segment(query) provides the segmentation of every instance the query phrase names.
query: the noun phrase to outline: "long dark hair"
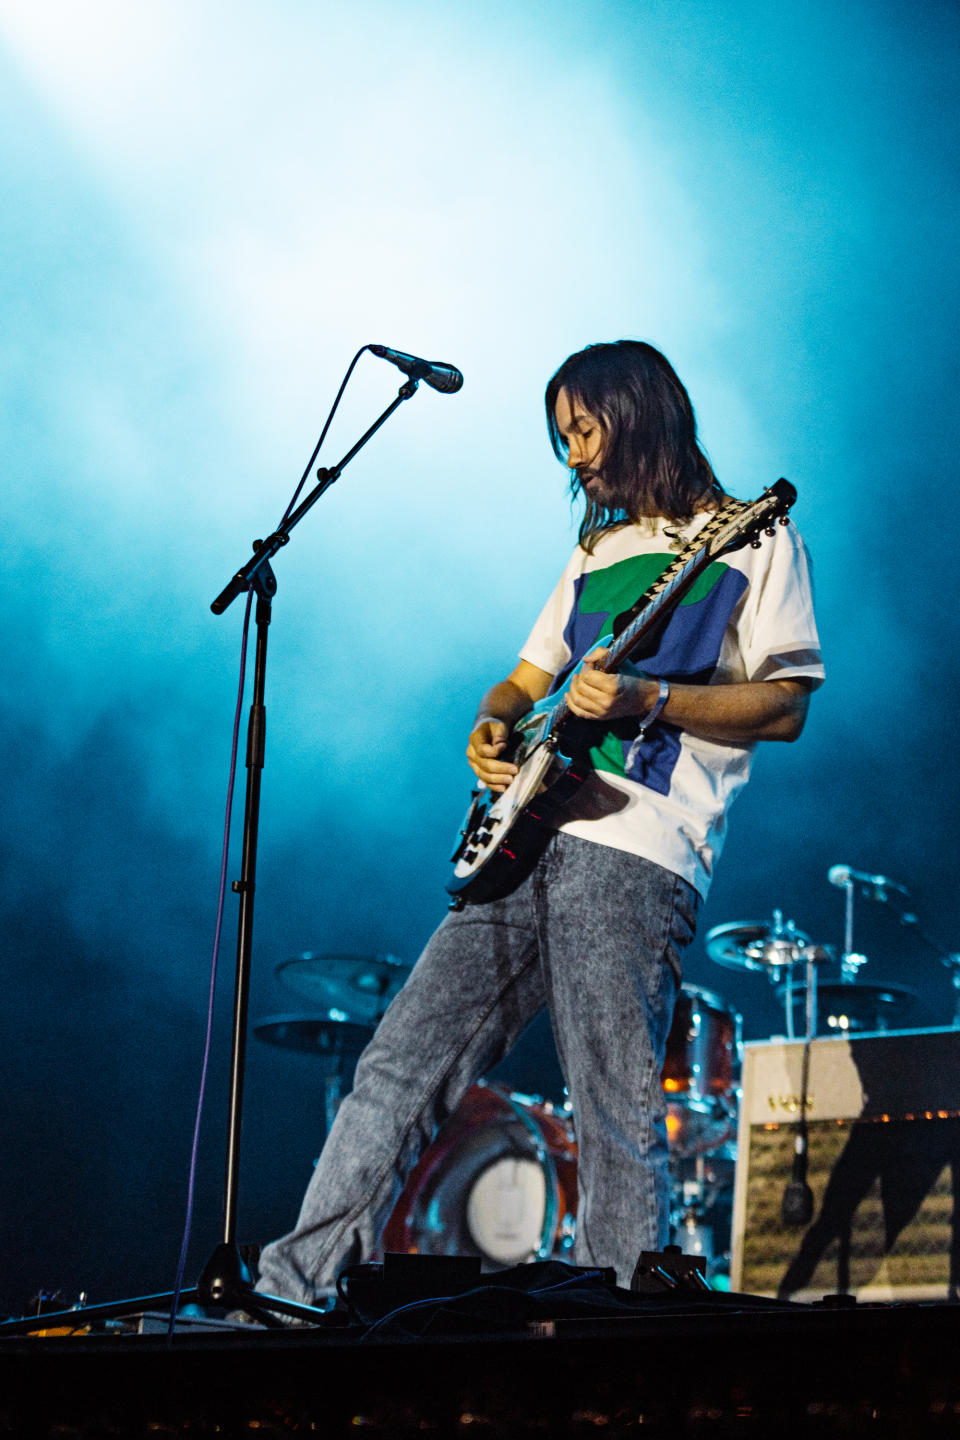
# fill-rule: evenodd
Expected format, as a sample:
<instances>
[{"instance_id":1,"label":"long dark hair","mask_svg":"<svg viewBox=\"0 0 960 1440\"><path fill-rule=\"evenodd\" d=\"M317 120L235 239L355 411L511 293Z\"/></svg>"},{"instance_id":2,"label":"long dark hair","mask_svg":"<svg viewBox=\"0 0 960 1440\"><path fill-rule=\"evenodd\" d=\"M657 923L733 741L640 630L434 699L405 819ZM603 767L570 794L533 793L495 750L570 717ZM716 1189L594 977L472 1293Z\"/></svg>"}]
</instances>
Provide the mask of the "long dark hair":
<instances>
[{"instance_id":1,"label":"long dark hair","mask_svg":"<svg viewBox=\"0 0 960 1440\"><path fill-rule=\"evenodd\" d=\"M560 389L564 389L571 404L577 403L600 422L604 434L601 474L622 498L622 508L612 509L585 493L577 473L571 473L571 494L585 496L586 508L579 530L580 545L591 553L601 533L647 515L660 515L680 524L690 519L698 508L716 503L725 494L697 440L695 415L687 392L665 355L644 341L625 340L590 345L566 359L547 384L545 399L548 432L556 456L565 462L567 452L556 422L555 408Z\"/></svg>"}]
</instances>

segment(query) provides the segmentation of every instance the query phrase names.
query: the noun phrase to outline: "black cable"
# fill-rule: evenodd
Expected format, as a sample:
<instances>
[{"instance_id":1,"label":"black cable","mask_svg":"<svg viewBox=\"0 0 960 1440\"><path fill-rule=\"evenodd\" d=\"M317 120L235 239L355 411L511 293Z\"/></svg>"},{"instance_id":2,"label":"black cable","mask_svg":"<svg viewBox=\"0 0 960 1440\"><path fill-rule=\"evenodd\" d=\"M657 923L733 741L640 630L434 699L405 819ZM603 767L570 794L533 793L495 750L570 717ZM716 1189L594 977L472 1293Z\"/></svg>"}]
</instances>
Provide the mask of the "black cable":
<instances>
[{"instance_id":1,"label":"black cable","mask_svg":"<svg viewBox=\"0 0 960 1440\"><path fill-rule=\"evenodd\" d=\"M242 627L238 684L234 717L227 789L214 939L208 986L207 1018L193 1133L188 1169L187 1199L181 1245L168 1320L167 1341L172 1342L193 1222L196 1176L199 1153L200 1134L212 1046L218 964L223 924L233 803L237 770L239 738L245 683L249 631L253 594L253 589L248 591Z\"/></svg>"},{"instance_id":2,"label":"black cable","mask_svg":"<svg viewBox=\"0 0 960 1440\"><path fill-rule=\"evenodd\" d=\"M366 1341L373 1333L401 1315L413 1311L467 1300L482 1295L501 1295L520 1296L537 1302L540 1296L562 1289L570 1288L585 1281L595 1279L603 1274L600 1269L573 1276L549 1286L531 1290L516 1286L509 1286L486 1283L452 1295L435 1296L405 1303L388 1312L371 1325L363 1336L361 1341Z\"/></svg>"},{"instance_id":3,"label":"black cable","mask_svg":"<svg viewBox=\"0 0 960 1440\"><path fill-rule=\"evenodd\" d=\"M781 1207L781 1219L786 1226L807 1226L812 1219L814 1207L813 1193L807 1181L808 1165L808 1140L807 1107L812 1036L808 1025L803 1051L799 1105L800 1112L795 1134L793 1163L791 1177L784 1190Z\"/></svg>"},{"instance_id":4,"label":"black cable","mask_svg":"<svg viewBox=\"0 0 960 1440\"><path fill-rule=\"evenodd\" d=\"M291 499L279 524L283 525L292 513L300 494L310 475L346 387L361 355L371 347L365 344L354 356L345 374L330 411L322 429L320 436Z\"/></svg>"},{"instance_id":5,"label":"black cable","mask_svg":"<svg viewBox=\"0 0 960 1440\"><path fill-rule=\"evenodd\" d=\"M215 933L208 991L207 1022L188 1174L186 1212L167 1330L168 1343L173 1338L193 1220L196 1172L199 1152L199 1141L212 1043L214 1004L223 918L232 813L237 765L239 731L243 699L250 617L254 591L252 587L248 590L242 630L239 681L232 736L232 746L228 782ZM354 356L344 376L313 452L283 516L281 524L287 520L310 474L349 380L360 357L370 346L364 345Z\"/></svg>"}]
</instances>

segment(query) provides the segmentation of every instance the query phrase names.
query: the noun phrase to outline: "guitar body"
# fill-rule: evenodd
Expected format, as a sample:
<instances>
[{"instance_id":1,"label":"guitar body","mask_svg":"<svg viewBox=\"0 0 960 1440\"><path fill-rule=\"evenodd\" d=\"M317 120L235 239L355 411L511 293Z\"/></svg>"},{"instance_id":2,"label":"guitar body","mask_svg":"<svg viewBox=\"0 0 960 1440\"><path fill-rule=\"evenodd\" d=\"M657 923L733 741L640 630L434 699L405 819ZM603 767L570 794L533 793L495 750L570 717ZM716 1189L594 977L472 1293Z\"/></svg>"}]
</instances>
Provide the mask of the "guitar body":
<instances>
[{"instance_id":1,"label":"guitar body","mask_svg":"<svg viewBox=\"0 0 960 1440\"><path fill-rule=\"evenodd\" d=\"M567 710L565 697L571 676L562 689L536 704L515 726L503 757L520 768L506 791L496 795L485 788L475 790L452 858L454 870L446 885L457 909L468 901L481 903L510 893L531 871L567 805L589 774L589 736L596 723L579 720ZM728 502L627 613L617 619L613 634L598 640L592 648L609 650L601 666L608 674L621 670L630 659L651 651L653 640L701 572L718 556L749 542L758 548L760 530L773 535L773 521L786 522L786 513L796 498L795 488L782 478L753 503Z\"/></svg>"},{"instance_id":2,"label":"guitar body","mask_svg":"<svg viewBox=\"0 0 960 1440\"><path fill-rule=\"evenodd\" d=\"M504 758L520 767L509 788L499 795L486 788L475 790L452 858L455 868L445 888L456 898L469 888L469 901L478 903L506 895L529 874L548 841L557 812L572 798L588 774L588 765L558 752L549 735L550 713L532 711L516 726Z\"/></svg>"}]
</instances>

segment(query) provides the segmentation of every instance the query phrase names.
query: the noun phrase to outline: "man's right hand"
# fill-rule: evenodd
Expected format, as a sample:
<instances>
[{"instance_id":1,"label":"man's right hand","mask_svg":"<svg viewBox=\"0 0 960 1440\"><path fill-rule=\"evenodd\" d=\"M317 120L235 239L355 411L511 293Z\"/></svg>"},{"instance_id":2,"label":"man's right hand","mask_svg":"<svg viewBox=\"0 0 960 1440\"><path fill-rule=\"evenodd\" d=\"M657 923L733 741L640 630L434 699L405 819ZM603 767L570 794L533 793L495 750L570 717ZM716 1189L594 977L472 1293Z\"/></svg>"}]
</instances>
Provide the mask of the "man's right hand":
<instances>
[{"instance_id":1,"label":"man's right hand","mask_svg":"<svg viewBox=\"0 0 960 1440\"><path fill-rule=\"evenodd\" d=\"M482 784L497 792L503 792L518 772L518 767L500 758L506 747L513 724L529 711L532 705L546 695L553 678L551 674L521 659L510 676L494 685L481 700L466 752L468 762Z\"/></svg>"},{"instance_id":2,"label":"man's right hand","mask_svg":"<svg viewBox=\"0 0 960 1440\"><path fill-rule=\"evenodd\" d=\"M498 758L506 747L510 728L504 721L486 717L476 724L470 735L466 752L468 762L482 784L499 793L506 789L518 771L517 766Z\"/></svg>"}]
</instances>

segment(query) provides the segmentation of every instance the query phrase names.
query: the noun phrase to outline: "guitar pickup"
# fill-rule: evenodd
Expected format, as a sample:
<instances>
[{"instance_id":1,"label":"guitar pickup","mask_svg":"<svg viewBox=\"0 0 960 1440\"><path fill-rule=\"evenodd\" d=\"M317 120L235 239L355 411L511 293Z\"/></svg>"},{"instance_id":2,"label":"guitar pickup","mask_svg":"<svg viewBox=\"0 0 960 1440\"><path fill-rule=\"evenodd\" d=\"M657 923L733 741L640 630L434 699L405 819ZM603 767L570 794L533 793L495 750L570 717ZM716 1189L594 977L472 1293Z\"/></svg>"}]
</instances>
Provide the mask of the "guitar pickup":
<instances>
[{"instance_id":1,"label":"guitar pickup","mask_svg":"<svg viewBox=\"0 0 960 1440\"><path fill-rule=\"evenodd\" d=\"M471 838L471 832L477 812L482 803L484 792L482 788L476 788L471 791L470 803L463 824L458 833L454 852L449 862L455 864L465 857L466 848Z\"/></svg>"}]
</instances>

